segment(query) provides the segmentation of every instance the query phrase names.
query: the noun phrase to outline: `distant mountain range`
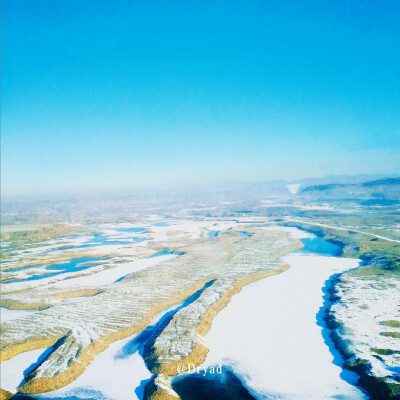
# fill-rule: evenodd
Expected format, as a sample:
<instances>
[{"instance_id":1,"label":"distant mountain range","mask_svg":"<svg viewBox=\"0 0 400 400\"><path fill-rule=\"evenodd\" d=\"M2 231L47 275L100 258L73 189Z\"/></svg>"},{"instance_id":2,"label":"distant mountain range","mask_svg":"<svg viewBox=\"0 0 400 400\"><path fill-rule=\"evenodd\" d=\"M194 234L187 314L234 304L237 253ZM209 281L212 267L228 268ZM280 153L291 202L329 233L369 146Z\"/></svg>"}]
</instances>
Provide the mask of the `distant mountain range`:
<instances>
[{"instance_id":1,"label":"distant mountain range","mask_svg":"<svg viewBox=\"0 0 400 400\"><path fill-rule=\"evenodd\" d=\"M356 199L387 200L400 200L400 177L395 178L387 178L355 183L333 183L329 184L308 186L300 190L298 194L300 196L312 199L347 199L352 198Z\"/></svg>"}]
</instances>

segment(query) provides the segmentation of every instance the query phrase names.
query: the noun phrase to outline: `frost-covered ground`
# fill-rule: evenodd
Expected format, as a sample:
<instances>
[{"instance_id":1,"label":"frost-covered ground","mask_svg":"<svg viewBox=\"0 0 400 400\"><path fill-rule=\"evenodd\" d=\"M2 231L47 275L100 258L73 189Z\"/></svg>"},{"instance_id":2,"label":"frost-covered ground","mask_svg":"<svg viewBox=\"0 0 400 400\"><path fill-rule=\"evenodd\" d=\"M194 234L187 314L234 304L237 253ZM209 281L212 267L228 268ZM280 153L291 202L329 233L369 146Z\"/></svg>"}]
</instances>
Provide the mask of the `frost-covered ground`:
<instances>
[{"instance_id":1,"label":"frost-covered ground","mask_svg":"<svg viewBox=\"0 0 400 400\"><path fill-rule=\"evenodd\" d=\"M331 312L337 322L343 327L337 331L343 340L350 340L348 351L359 359L368 361L373 375L379 377L387 377L388 382L399 384L394 378L400 376L400 281L396 278L383 278L379 280L357 276L351 273L345 273L335 286L335 294L338 298L337 302L331 307Z\"/></svg>"}]
</instances>

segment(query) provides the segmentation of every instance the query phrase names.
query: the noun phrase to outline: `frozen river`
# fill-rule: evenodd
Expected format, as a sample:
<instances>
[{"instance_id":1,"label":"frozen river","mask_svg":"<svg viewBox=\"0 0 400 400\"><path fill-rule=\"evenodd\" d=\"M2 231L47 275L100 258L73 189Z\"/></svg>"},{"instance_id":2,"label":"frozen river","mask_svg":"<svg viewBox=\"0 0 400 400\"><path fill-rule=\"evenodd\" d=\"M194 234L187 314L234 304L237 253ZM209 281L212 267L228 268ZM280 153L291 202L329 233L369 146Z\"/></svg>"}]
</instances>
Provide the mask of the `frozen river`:
<instances>
[{"instance_id":1,"label":"frozen river","mask_svg":"<svg viewBox=\"0 0 400 400\"><path fill-rule=\"evenodd\" d=\"M323 316L328 300L324 292L329 279L334 275L358 266L359 260L335 257L339 249L320 238L311 237L308 233L289 228L287 233L302 239L305 244L303 249L284 256L283 260L292 266L286 272L248 285L216 316L211 329L206 338L210 350L204 366L222 365L227 374L212 380L192 374L174 382L173 388L185 399L185 386L197 387L194 381L209 386L208 392L213 392L212 386L218 387L234 372L248 390L248 395L234 395L235 398L279 399L305 399L309 400L334 399L358 400L367 398L363 392L355 386L357 378L354 374L342 368L343 361L331 342L328 331L323 320Z\"/></svg>"}]
</instances>

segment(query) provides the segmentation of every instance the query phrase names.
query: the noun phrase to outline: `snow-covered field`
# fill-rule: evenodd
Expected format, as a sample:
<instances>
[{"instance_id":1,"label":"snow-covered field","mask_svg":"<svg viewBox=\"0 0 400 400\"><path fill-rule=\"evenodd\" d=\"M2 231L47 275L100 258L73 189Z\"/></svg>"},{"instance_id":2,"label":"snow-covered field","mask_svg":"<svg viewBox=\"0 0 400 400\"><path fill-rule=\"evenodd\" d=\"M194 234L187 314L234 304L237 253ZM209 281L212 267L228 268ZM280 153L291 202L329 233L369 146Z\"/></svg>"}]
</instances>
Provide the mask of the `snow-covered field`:
<instances>
[{"instance_id":1,"label":"snow-covered field","mask_svg":"<svg viewBox=\"0 0 400 400\"><path fill-rule=\"evenodd\" d=\"M358 359L368 360L371 366L371 372L377 377L389 377L398 374L400 363L400 338L385 335L396 334L400 329L384 325L386 321L394 320L400 321L399 301L400 297L400 281L395 277L378 280L364 278L362 280L346 272L336 286L336 294L340 300L332 306L331 312L337 321L341 323L344 328L339 334L344 339L351 340L352 344L350 351L356 355ZM387 354L379 354L380 349L389 350ZM392 383L396 384L396 380L392 379Z\"/></svg>"},{"instance_id":2,"label":"snow-covered field","mask_svg":"<svg viewBox=\"0 0 400 400\"><path fill-rule=\"evenodd\" d=\"M357 266L360 260L311 255L307 253L293 253L282 258L292 266L289 270L276 276L256 282L245 287L215 319L212 328L205 337L210 349L205 365L210 366L219 364L232 366L235 372L242 376L246 385L259 396L267 395L273 398L318 400L326 398L339 398L356 400L366 398L364 394L349 382L354 382L356 377L351 373L342 369L338 355L334 358L325 340L329 341L327 333L323 331L321 314L317 316L324 303L323 290L326 281L333 275ZM289 229L298 237L302 237L306 233Z\"/></svg>"}]
</instances>

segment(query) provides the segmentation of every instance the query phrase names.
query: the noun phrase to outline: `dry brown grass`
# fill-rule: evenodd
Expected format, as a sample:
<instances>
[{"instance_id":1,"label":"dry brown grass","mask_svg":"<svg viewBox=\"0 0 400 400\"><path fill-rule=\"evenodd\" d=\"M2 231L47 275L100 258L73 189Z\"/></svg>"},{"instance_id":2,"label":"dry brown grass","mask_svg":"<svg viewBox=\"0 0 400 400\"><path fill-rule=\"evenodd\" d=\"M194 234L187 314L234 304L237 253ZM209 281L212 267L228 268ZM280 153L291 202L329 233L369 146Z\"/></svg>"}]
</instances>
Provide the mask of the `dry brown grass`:
<instances>
[{"instance_id":1,"label":"dry brown grass","mask_svg":"<svg viewBox=\"0 0 400 400\"><path fill-rule=\"evenodd\" d=\"M149 400L178 400L181 398L170 394L165 390L156 390L149 398Z\"/></svg>"},{"instance_id":2,"label":"dry brown grass","mask_svg":"<svg viewBox=\"0 0 400 400\"><path fill-rule=\"evenodd\" d=\"M31 303L25 303L18 300L1 298L0 301L0 306L11 310L42 310L49 307L51 305L43 302Z\"/></svg>"},{"instance_id":3,"label":"dry brown grass","mask_svg":"<svg viewBox=\"0 0 400 400\"><path fill-rule=\"evenodd\" d=\"M93 289L81 289L83 290L78 290L60 293L53 296L54 300L63 300L71 298L80 297L87 297L96 295L103 292L101 291L103 290Z\"/></svg>"},{"instance_id":4,"label":"dry brown grass","mask_svg":"<svg viewBox=\"0 0 400 400\"><path fill-rule=\"evenodd\" d=\"M9 400L14 394L6 390L0 388L0 400Z\"/></svg>"},{"instance_id":5,"label":"dry brown grass","mask_svg":"<svg viewBox=\"0 0 400 400\"><path fill-rule=\"evenodd\" d=\"M63 334L58 336L48 336L36 337L28 341L20 343L17 343L5 349L0 352L0 361L5 361L10 359L21 353L28 352L26 351L36 350L53 346L57 341L63 337Z\"/></svg>"}]
</instances>

